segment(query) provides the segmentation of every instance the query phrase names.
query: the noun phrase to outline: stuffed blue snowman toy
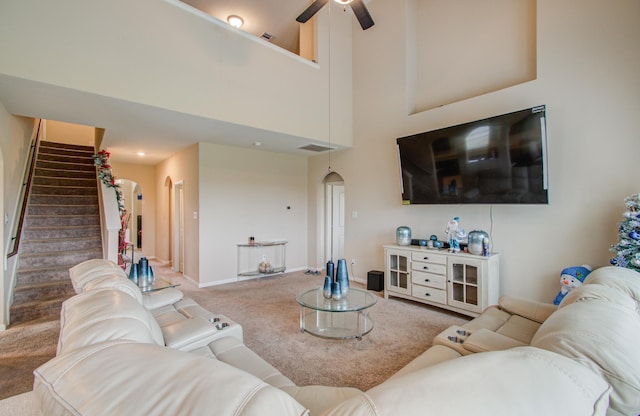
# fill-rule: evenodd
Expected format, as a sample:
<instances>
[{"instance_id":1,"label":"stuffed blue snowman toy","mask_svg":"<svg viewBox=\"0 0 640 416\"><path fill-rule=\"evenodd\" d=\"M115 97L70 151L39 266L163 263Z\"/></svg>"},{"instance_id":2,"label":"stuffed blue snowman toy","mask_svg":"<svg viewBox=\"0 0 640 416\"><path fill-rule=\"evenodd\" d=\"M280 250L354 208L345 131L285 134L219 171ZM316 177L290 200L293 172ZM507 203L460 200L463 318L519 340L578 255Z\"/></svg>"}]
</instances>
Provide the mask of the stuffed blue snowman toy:
<instances>
[{"instance_id":1,"label":"stuffed blue snowman toy","mask_svg":"<svg viewBox=\"0 0 640 416\"><path fill-rule=\"evenodd\" d=\"M581 286L591 270L590 266L586 265L576 266L563 269L560 278L561 287L560 291L555 298L553 302L554 305L559 305L569 291L577 287Z\"/></svg>"}]
</instances>

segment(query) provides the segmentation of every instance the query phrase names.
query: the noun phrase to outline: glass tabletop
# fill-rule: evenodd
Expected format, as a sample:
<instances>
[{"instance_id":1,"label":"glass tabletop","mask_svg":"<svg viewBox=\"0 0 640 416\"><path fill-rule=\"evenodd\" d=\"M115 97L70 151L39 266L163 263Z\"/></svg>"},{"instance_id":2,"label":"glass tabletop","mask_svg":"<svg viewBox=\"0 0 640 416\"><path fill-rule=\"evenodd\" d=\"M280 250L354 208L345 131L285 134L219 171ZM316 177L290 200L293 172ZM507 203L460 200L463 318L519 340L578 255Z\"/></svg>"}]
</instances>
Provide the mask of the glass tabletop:
<instances>
[{"instance_id":1,"label":"glass tabletop","mask_svg":"<svg viewBox=\"0 0 640 416\"><path fill-rule=\"evenodd\" d=\"M329 312L350 312L359 311L370 307L377 303L377 297L369 291L357 288L350 288L347 296L339 300L327 299L323 296L323 288L319 287L299 293L296 297L296 301L302 306L312 309Z\"/></svg>"},{"instance_id":2,"label":"glass tabletop","mask_svg":"<svg viewBox=\"0 0 640 416\"><path fill-rule=\"evenodd\" d=\"M175 287L181 285L178 283L174 283L161 279L157 278L150 282L145 285L139 287L142 293L145 293L164 289L169 288Z\"/></svg>"}]
</instances>

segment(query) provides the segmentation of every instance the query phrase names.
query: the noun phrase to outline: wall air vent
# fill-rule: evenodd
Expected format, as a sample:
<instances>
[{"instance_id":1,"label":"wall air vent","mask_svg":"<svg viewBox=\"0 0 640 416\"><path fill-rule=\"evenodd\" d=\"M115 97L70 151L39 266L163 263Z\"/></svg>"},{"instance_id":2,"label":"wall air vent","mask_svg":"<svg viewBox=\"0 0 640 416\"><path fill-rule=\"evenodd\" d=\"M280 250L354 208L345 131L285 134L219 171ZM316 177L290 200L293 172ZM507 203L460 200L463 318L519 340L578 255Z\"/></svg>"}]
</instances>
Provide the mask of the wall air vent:
<instances>
[{"instance_id":1,"label":"wall air vent","mask_svg":"<svg viewBox=\"0 0 640 416\"><path fill-rule=\"evenodd\" d=\"M274 39L274 36L266 32L263 32L260 36L260 38L266 40L266 41L270 41Z\"/></svg>"},{"instance_id":2,"label":"wall air vent","mask_svg":"<svg viewBox=\"0 0 640 416\"><path fill-rule=\"evenodd\" d=\"M298 148L298 149L311 151L316 152L321 152L331 150L335 150L335 147L330 147L313 144L308 145L304 146Z\"/></svg>"}]
</instances>

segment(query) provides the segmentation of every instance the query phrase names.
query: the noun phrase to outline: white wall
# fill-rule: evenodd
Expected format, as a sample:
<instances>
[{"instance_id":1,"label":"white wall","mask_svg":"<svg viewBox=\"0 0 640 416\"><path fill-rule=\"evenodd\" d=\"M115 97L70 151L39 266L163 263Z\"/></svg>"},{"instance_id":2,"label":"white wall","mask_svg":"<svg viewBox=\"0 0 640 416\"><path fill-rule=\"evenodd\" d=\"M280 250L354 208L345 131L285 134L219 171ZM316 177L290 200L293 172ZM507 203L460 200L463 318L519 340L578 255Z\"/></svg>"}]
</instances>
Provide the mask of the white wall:
<instances>
[{"instance_id":1,"label":"white wall","mask_svg":"<svg viewBox=\"0 0 640 416\"><path fill-rule=\"evenodd\" d=\"M259 39L243 34L223 23L176 0L99 0L95 1L65 0L50 2L25 0L0 3L0 82L5 74L8 82L34 82L31 86L36 92L49 87L65 88L65 100L89 99L78 91L90 93L93 100L101 97L107 113L113 102L109 98L262 129L302 137L326 141L328 137L329 98L333 103L333 142L348 146L352 144L350 62L339 62L340 53L332 56L331 66L340 68L342 81L329 94L327 48L318 48L318 65ZM105 125L100 121L109 114L95 114L89 109L80 108L71 120L64 120L51 109L46 118L117 129L119 125ZM333 27L350 28L353 16L340 12L339 5L334 5ZM338 50L351 45L348 41L341 41L341 32L337 31L331 41ZM318 41L320 45L328 43L328 34L321 30ZM317 13L322 22L327 19L329 6ZM126 125L128 120L124 117L119 122Z\"/></svg>"},{"instance_id":2,"label":"white wall","mask_svg":"<svg viewBox=\"0 0 640 416\"><path fill-rule=\"evenodd\" d=\"M0 226L2 241L0 245L2 256L2 267L0 271L0 281L2 285L0 289L0 330L8 324L9 297L16 264L16 256L6 259L7 251L12 249L11 238L18 219L20 207L18 199L22 186L30 144L37 127L36 122L32 119L11 116L0 102L0 162L2 185L2 204ZM4 224L5 214L9 223Z\"/></svg>"},{"instance_id":3,"label":"white wall","mask_svg":"<svg viewBox=\"0 0 640 416\"><path fill-rule=\"evenodd\" d=\"M173 249L174 201L173 188L177 182L182 182L184 191L184 232L185 246L183 274L197 283L200 278L200 268L199 263L200 249L199 242L200 224L198 219L194 219L191 214L199 210L200 187L199 182L199 145L193 145L155 166L155 211L156 215L155 228L155 257L164 262L174 261Z\"/></svg>"},{"instance_id":4,"label":"white wall","mask_svg":"<svg viewBox=\"0 0 640 416\"><path fill-rule=\"evenodd\" d=\"M286 240L286 265L288 269L307 268L307 159L303 157L201 143L199 147L200 185L199 191L200 255L200 286L222 283L234 279L237 274L237 243L247 243L251 235L258 241ZM187 211L187 221L192 214Z\"/></svg>"},{"instance_id":5,"label":"white wall","mask_svg":"<svg viewBox=\"0 0 640 416\"><path fill-rule=\"evenodd\" d=\"M93 127L49 120L45 121L45 136L43 140L60 143L89 146L94 146L95 142L95 128Z\"/></svg>"},{"instance_id":6,"label":"white wall","mask_svg":"<svg viewBox=\"0 0 640 416\"><path fill-rule=\"evenodd\" d=\"M409 115L407 103L407 64L416 58L407 57L407 3L394 0L377 0L369 5L372 16L378 16L375 27L365 32L354 29L354 89L354 148L332 155L332 167L345 178L347 213L346 258L357 258L356 276L361 277L369 270L384 268L383 244L395 241L395 227L409 224L415 236L443 235L448 218L460 215L463 228L491 230L496 250L501 253L501 292L550 302L559 289L559 272L566 266L587 263L597 267L608 264L610 244L616 242L617 224L624 209L623 197L639 191L637 180L637 159L640 152L640 76L640 49L636 46L640 35L640 3L634 0L619 0L613 4L604 0L537 0L537 80L415 114ZM549 150L550 202L549 206L483 205L421 206L401 206L395 138L529 107L540 104L547 104ZM310 162L310 184L318 184L326 172L326 157L315 157ZM310 217L310 241L317 238L318 213ZM318 192L311 189L309 206L317 207ZM474 15L459 15L455 24L465 25ZM350 218L353 211L358 211L358 220ZM443 37L440 48L448 47Z\"/></svg>"},{"instance_id":7,"label":"white wall","mask_svg":"<svg viewBox=\"0 0 640 416\"><path fill-rule=\"evenodd\" d=\"M142 209L137 211L135 215L139 214L143 216L142 223L143 227L142 248L142 252L149 257L155 257L156 245L156 235L155 231L156 227L156 193L157 189L156 184L155 167L147 165L132 164L112 162L112 172L117 179L126 179L134 182L140 185L143 191L143 198L141 202ZM132 217L130 227L130 237L132 242L136 243L136 219ZM133 206L139 202L133 192L130 188L128 196L131 207L127 208L130 213Z\"/></svg>"}]
</instances>

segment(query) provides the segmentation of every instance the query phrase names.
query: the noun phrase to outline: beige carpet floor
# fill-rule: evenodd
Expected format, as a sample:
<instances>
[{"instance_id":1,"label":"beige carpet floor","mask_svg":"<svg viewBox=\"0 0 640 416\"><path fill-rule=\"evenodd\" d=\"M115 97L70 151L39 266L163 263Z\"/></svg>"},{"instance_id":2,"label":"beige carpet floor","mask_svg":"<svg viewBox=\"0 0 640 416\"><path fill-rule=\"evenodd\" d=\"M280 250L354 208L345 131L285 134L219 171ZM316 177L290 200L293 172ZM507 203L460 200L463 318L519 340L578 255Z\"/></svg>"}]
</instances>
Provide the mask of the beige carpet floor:
<instances>
[{"instance_id":1,"label":"beige carpet floor","mask_svg":"<svg viewBox=\"0 0 640 416\"><path fill-rule=\"evenodd\" d=\"M362 339L334 340L319 338L299 330L300 307L295 300L295 295L308 288L319 287L323 280L323 276L299 272L287 273L199 289L194 283L169 269L152 262L157 277L180 284L179 289L207 309L227 316L243 326L245 344L300 386L314 384L357 387L366 390L382 382L428 348L436 335L447 327L464 323L468 318L439 309L399 299L385 300L381 293L376 293L378 301L368 312L374 323L374 329ZM59 321L48 321L17 326L0 333L0 399L31 390L33 381L32 371L54 356L59 330ZM356 287L364 286L351 282Z\"/></svg>"}]
</instances>

